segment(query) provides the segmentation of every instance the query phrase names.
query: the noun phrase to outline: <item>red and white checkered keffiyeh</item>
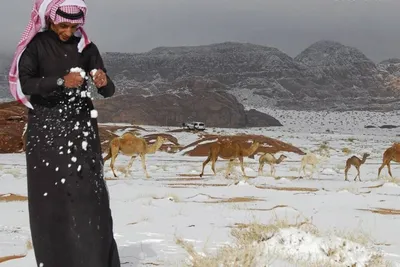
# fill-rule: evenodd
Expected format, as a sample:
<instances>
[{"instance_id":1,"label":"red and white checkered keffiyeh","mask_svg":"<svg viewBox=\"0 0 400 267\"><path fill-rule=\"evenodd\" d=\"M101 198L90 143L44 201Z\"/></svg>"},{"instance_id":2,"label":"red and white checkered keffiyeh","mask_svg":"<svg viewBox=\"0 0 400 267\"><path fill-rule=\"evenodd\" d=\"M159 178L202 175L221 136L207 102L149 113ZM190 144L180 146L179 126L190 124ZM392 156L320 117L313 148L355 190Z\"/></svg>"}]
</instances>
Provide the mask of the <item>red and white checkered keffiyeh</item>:
<instances>
[{"instance_id":1,"label":"red and white checkered keffiyeh","mask_svg":"<svg viewBox=\"0 0 400 267\"><path fill-rule=\"evenodd\" d=\"M18 63L20 58L26 47L36 34L47 29L47 19L51 19L54 23L67 22L79 23L80 25L75 35L81 38L77 48L79 53L83 51L83 50L90 42L83 28L84 21L87 13L87 7L84 0L35 0L30 21L24 32L15 52L11 67L9 74L9 78L10 92L16 100L29 108L34 109L22 91L19 79ZM78 13L81 9L84 13L84 17L81 19L72 21L59 16L56 12L58 8L67 13L73 14Z\"/></svg>"},{"instance_id":2,"label":"red and white checkered keffiyeh","mask_svg":"<svg viewBox=\"0 0 400 267\"><path fill-rule=\"evenodd\" d=\"M66 6L54 7L51 9L49 17L53 22L55 24L64 23L62 22L77 23L83 25L85 21L85 17L83 16L82 18L73 20L71 19L65 18L57 14L56 15L57 9L58 9L68 14L76 14L80 12L81 11L86 12L86 9L84 8L72 5L64 5Z\"/></svg>"}]
</instances>

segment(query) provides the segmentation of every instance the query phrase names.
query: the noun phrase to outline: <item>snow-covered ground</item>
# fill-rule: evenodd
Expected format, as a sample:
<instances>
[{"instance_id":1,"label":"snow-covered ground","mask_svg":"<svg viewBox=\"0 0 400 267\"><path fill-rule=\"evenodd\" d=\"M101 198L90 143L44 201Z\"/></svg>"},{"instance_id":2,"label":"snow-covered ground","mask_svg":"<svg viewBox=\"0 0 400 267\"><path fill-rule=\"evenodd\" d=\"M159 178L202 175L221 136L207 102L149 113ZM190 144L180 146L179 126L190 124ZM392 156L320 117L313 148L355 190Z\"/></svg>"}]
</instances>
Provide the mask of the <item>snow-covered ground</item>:
<instances>
[{"instance_id":1,"label":"snow-covered ground","mask_svg":"<svg viewBox=\"0 0 400 267\"><path fill-rule=\"evenodd\" d=\"M209 128L206 132L223 134L244 133L261 134L288 142L306 151L324 151L328 159L321 163L313 178L298 179L301 156L293 153L283 153L289 157L276 167L277 180L269 176L269 166L264 167L264 176L257 176L258 160L245 158L246 173L252 178L245 182L237 165L230 179L223 178L227 161L217 160L217 177L212 176L209 164L205 170L205 176L200 180L201 163L205 158L159 152L147 156L147 168L152 178L146 179L138 158L127 176L121 172L130 159L121 155L115 160L119 180L107 180L113 213L115 237L119 246L121 261L124 267L157 265L162 266L183 266L190 258L186 250L176 243L178 239L192 244L197 252L212 253L235 240L231 234L232 229L239 225L256 223L269 224L278 219L292 225L307 222L317 229L317 233L298 227L284 227L263 237L261 242L257 244L258 266L293 266L289 262L302 262L325 263L331 260L340 260L342 266L364 266L370 259L381 255L395 266L400 266L400 202L400 180L388 178L387 169L383 170L381 180L376 178L384 150L399 139L396 129L364 129L365 125L397 124L398 118L395 113L343 113L325 114L268 110L269 114L280 120L286 126L273 128L226 129ZM2 257L16 255L27 256L0 263L1 267L35 267L33 251L26 246L30 238L27 206L27 202L5 202L0 200L0 262ZM2 154L0 158L0 195L11 193L26 196L25 154ZM355 168L351 169L349 175L350 182L344 182L344 168L346 159L352 155L362 156L365 151L372 154L361 168L361 182L354 182ZM191 133L172 133L183 146L198 139L198 135ZM142 126L152 132L163 132L173 128ZM391 168L395 177L400 177L400 168L394 163ZM106 178L113 178L108 161L105 165ZM350 154L343 153L343 149L348 150Z\"/></svg>"}]
</instances>

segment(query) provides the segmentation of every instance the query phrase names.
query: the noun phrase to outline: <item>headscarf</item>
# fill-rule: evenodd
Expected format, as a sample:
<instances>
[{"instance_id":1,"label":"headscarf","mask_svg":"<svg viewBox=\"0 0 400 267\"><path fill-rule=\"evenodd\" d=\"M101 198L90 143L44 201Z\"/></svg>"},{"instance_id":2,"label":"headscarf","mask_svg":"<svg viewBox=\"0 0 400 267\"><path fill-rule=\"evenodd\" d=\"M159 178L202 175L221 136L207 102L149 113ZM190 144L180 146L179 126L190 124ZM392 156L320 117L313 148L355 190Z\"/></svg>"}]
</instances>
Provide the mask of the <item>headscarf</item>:
<instances>
[{"instance_id":1,"label":"headscarf","mask_svg":"<svg viewBox=\"0 0 400 267\"><path fill-rule=\"evenodd\" d=\"M19 76L18 66L20 58L29 43L37 33L47 30L47 22L49 19L55 23L66 22L79 23L78 29L75 33L76 36L81 38L77 47L79 54L90 42L82 26L83 26L87 12L87 7L84 0L35 0L30 21L24 32L15 52L11 67L9 74L9 78L10 92L17 101L32 109L34 108L22 91ZM84 14L83 17L77 20L72 20L64 17L61 15L79 13L81 10ZM57 12L57 10L61 10L61 12Z\"/></svg>"}]
</instances>

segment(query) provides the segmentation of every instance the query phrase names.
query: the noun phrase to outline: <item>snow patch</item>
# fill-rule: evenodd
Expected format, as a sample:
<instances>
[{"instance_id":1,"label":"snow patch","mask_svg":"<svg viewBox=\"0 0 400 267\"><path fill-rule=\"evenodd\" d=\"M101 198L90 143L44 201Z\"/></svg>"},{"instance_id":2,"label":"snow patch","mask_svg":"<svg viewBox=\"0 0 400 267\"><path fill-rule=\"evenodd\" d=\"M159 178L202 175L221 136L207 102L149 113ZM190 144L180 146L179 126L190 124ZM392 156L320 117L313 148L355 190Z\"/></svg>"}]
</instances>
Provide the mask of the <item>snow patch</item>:
<instances>
[{"instance_id":1,"label":"snow patch","mask_svg":"<svg viewBox=\"0 0 400 267\"><path fill-rule=\"evenodd\" d=\"M264 266L263 260L269 260L271 255L276 255L285 258L290 259L294 262L329 262L343 265L344 266L368 266L369 262L375 258L383 256L382 252L372 248L368 248L360 244L334 236L320 237L296 228L286 228L270 234L270 236L265 237L266 241L261 242L258 247L261 252L260 262L258 266Z\"/></svg>"}]
</instances>

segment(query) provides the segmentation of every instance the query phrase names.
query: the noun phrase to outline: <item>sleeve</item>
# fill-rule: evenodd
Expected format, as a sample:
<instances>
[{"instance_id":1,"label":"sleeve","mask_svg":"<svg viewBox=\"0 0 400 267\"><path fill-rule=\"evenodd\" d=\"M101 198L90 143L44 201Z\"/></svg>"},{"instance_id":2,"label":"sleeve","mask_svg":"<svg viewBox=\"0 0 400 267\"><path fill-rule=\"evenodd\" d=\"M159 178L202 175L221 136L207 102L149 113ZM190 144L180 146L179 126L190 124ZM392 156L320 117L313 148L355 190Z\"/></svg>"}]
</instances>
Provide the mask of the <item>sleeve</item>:
<instances>
[{"instance_id":1,"label":"sleeve","mask_svg":"<svg viewBox=\"0 0 400 267\"><path fill-rule=\"evenodd\" d=\"M107 79L107 85L98 89L99 94L100 94L105 98L113 96L115 92L115 86L113 82L107 74L107 71L104 65L104 63L99 51L97 47L94 43L91 43L90 46L88 53L90 58L89 59L89 64L87 72L88 71L89 72L94 69L101 69L106 73Z\"/></svg>"},{"instance_id":2,"label":"sleeve","mask_svg":"<svg viewBox=\"0 0 400 267\"><path fill-rule=\"evenodd\" d=\"M22 92L26 95L39 95L46 96L50 94L55 91L59 91L59 86L57 86L57 79L60 77L39 77L39 69L37 48L35 44L31 42L27 47L21 56L19 62L18 66L19 72L19 78L21 86Z\"/></svg>"}]
</instances>

